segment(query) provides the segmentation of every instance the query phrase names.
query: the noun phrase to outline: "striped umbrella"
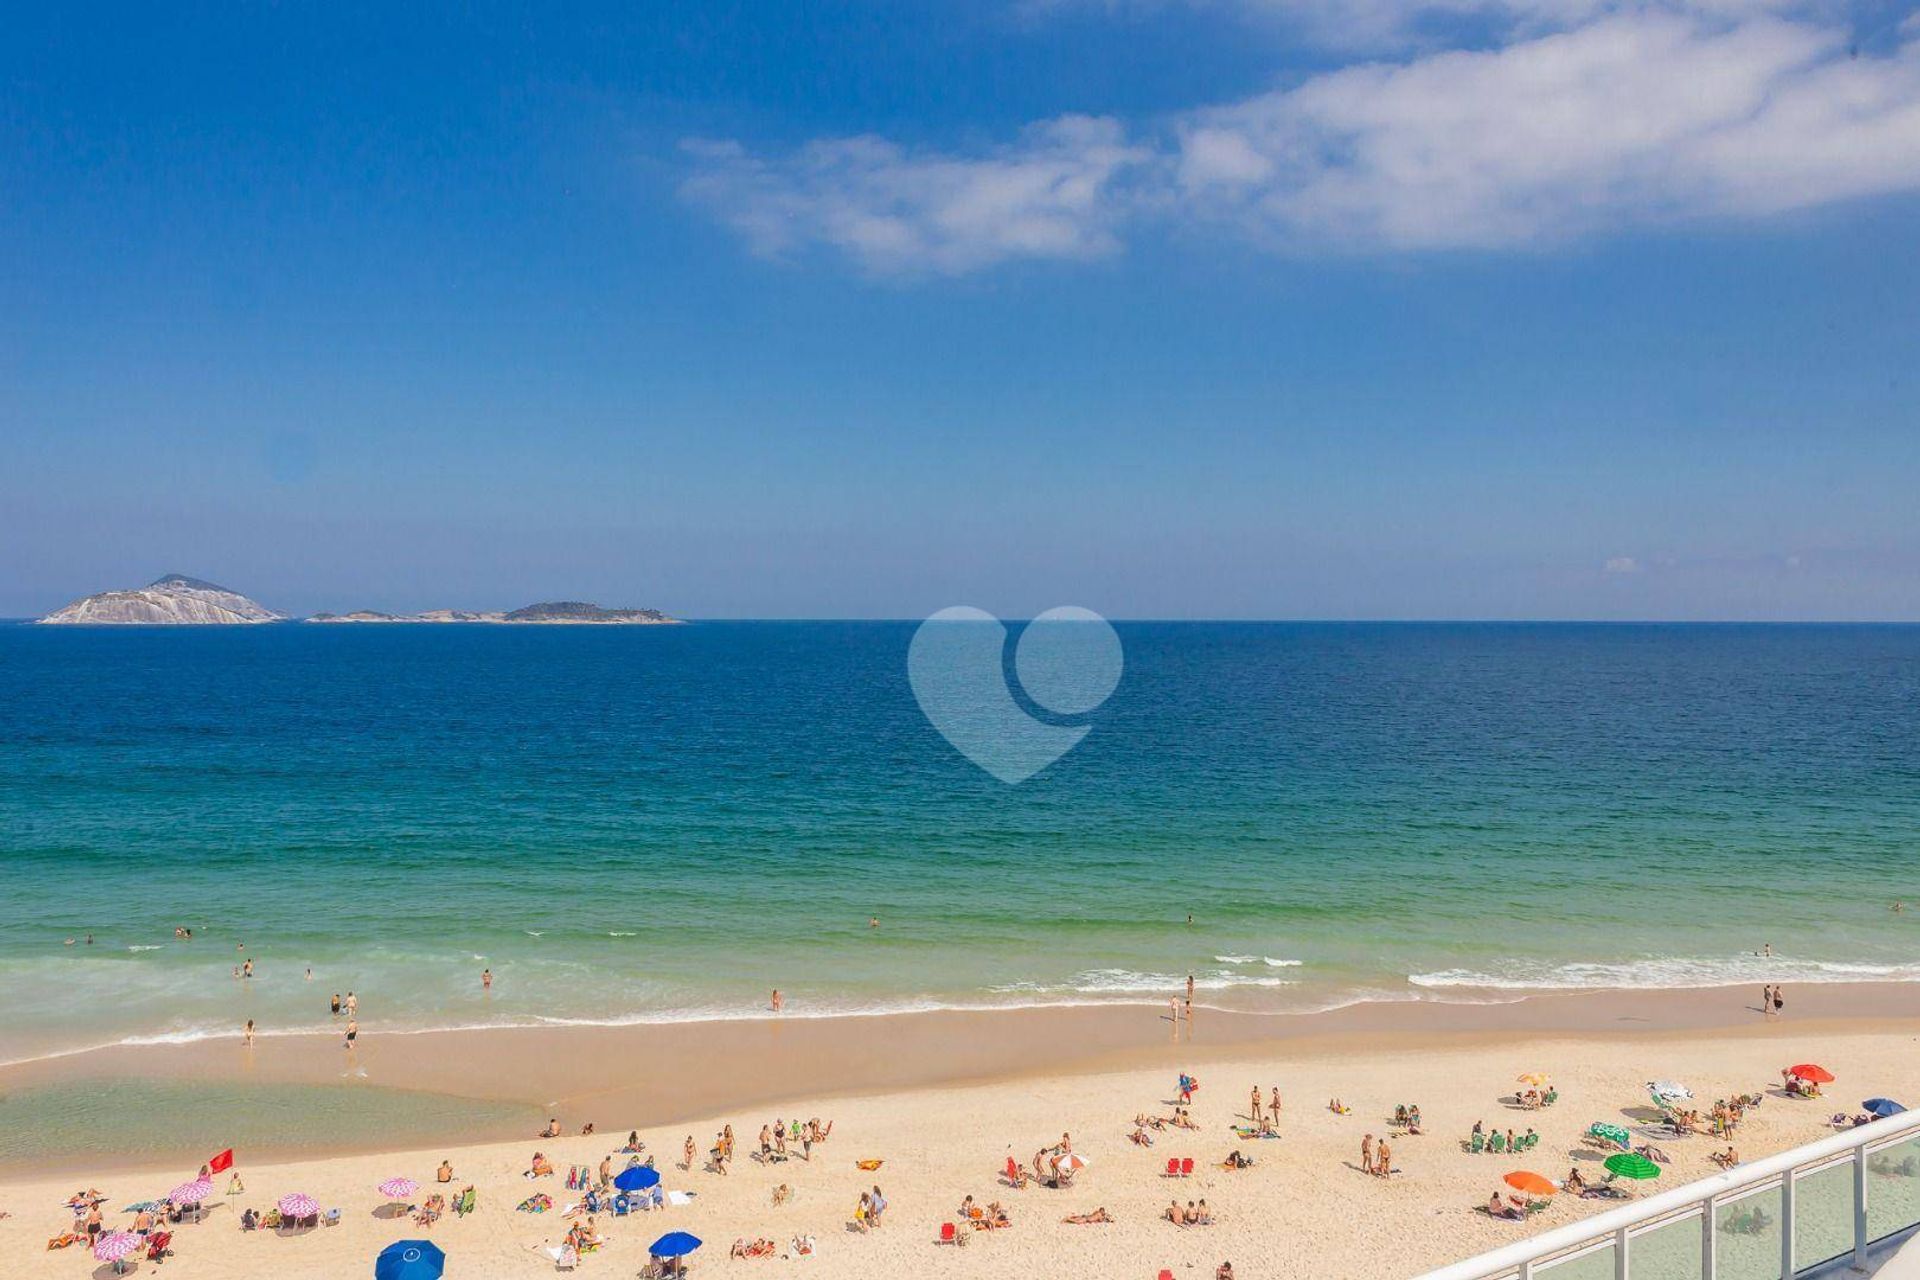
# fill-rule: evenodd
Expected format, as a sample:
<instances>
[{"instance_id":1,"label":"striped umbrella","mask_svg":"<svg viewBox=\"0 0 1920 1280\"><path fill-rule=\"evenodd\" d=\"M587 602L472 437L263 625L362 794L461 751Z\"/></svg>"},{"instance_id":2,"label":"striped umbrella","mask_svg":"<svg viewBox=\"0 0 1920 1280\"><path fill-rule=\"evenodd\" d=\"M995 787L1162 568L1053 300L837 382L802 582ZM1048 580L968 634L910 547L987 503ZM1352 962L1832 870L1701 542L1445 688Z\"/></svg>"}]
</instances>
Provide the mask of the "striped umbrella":
<instances>
[{"instance_id":1,"label":"striped umbrella","mask_svg":"<svg viewBox=\"0 0 1920 1280\"><path fill-rule=\"evenodd\" d=\"M101 1235L93 1247L93 1255L96 1259L116 1264L142 1247L143 1239L137 1233L116 1231Z\"/></svg>"},{"instance_id":2,"label":"striped umbrella","mask_svg":"<svg viewBox=\"0 0 1920 1280\"><path fill-rule=\"evenodd\" d=\"M281 1198L276 1205L284 1216L295 1218L304 1218L319 1213L319 1205L313 1198L303 1193L291 1193Z\"/></svg>"},{"instance_id":3,"label":"striped umbrella","mask_svg":"<svg viewBox=\"0 0 1920 1280\"><path fill-rule=\"evenodd\" d=\"M1604 1163L1605 1169L1614 1176L1635 1180L1645 1180L1656 1179L1661 1176L1661 1170L1655 1162L1636 1153L1622 1153L1609 1157Z\"/></svg>"},{"instance_id":4,"label":"striped umbrella","mask_svg":"<svg viewBox=\"0 0 1920 1280\"><path fill-rule=\"evenodd\" d=\"M409 1200L419 1188L418 1182L410 1178L396 1177L382 1182L376 1189L382 1196L391 1201Z\"/></svg>"},{"instance_id":5,"label":"striped umbrella","mask_svg":"<svg viewBox=\"0 0 1920 1280\"><path fill-rule=\"evenodd\" d=\"M196 1179L177 1187L170 1192L167 1198L177 1205L186 1206L197 1205L212 1196L215 1189L210 1179Z\"/></svg>"}]
</instances>

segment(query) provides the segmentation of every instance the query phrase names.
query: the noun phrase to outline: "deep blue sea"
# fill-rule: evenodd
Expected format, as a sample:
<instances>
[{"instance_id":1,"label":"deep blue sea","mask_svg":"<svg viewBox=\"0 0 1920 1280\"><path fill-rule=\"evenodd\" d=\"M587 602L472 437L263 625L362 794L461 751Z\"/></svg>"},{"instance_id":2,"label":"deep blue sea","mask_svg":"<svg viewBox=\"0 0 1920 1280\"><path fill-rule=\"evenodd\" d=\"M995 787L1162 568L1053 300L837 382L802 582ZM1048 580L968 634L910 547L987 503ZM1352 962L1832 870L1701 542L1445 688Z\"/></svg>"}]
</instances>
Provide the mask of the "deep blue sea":
<instances>
[{"instance_id":1,"label":"deep blue sea","mask_svg":"<svg viewBox=\"0 0 1920 1280\"><path fill-rule=\"evenodd\" d=\"M130 1038L228 1036L249 1016L268 1034L327 1025L327 996L355 990L366 1028L756 1016L777 985L793 1015L948 1006L1166 1000L1194 973L1205 1005L1306 1010L1361 999L1504 999L1526 989L1920 977L1920 627L1120 623L1125 673L1078 748L1022 785L1005 786L961 757L922 717L906 678L912 623L721 623L656 628L274 625L249 628L0 628L0 1061Z\"/></svg>"}]
</instances>

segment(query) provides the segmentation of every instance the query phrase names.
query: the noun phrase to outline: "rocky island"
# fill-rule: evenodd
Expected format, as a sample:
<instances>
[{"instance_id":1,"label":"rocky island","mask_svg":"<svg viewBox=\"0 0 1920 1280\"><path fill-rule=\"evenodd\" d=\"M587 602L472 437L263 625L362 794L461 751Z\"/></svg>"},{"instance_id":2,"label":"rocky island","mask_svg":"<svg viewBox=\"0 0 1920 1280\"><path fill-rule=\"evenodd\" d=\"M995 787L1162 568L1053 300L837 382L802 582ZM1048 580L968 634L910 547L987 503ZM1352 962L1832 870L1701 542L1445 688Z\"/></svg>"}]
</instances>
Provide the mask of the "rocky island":
<instances>
[{"instance_id":1,"label":"rocky island","mask_svg":"<svg viewBox=\"0 0 1920 1280\"><path fill-rule=\"evenodd\" d=\"M42 624L67 625L222 625L282 622L283 616L246 597L214 584L178 574L167 574L142 589L104 591L81 599L36 620Z\"/></svg>"},{"instance_id":2,"label":"rocky island","mask_svg":"<svg viewBox=\"0 0 1920 1280\"><path fill-rule=\"evenodd\" d=\"M681 621L655 609L639 608L607 608L588 602L564 601L540 603L509 611L471 611L440 609L414 614L394 614L364 610L344 614L320 613L305 619L310 623L333 624L366 623L424 623L652 625L677 623Z\"/></svg>"},{"instance_id":3,"label":"rocky island","mask_svg":"<svg viewBox=\"0 0 1920 1280\"><path fill-rule=\"evenodd\" d=\"M208 625L288 622L287 617L227 588L179 574L168 574L143 588L102 592L79 600L36 620L42 624L89 625ZM322 624L420 624L453 623L558 625L645 625L678 624L681 620L651 608L608 608L583 601L542 602L508 611L431 610L403 615L373 610L314 614L303 621Z\"/></svg>"}]
</instances>

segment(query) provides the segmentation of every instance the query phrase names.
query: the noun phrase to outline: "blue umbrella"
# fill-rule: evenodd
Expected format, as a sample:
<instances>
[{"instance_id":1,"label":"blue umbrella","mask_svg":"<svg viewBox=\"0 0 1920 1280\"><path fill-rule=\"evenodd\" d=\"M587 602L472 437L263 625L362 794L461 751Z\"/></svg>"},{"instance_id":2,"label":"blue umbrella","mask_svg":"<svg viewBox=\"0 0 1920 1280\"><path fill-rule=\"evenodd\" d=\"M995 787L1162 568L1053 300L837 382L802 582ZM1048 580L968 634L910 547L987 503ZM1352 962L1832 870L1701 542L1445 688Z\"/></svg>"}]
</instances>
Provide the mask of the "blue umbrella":
<instances>
[{"instance_id":1,"label":"blue umbrella","mask_svg":"<svg viewBox=\"0 0 1920 1280\"><path fill-rule=\"evenodd\" d=\"M402 1240L388 1246L376 1258L374 1269L375 1280L439 1280L444 1270L445 1253L432 1242L424 1240Z\"/></svg>"},{"instance_id":2,"label":"blue umbrella","mask_svg":"<svg viewBox=\"0 0 1920 1280\"><path fill-rule=\"evenodd\" d=\"M699 1238L683 1231L675 1231L663 1235L650 1246L650 1254L655 1257L681 1258L697 1250L703 1243Z\"/></svg>"},{"instance_id":3,"label":"blue umbrella","mask_svg":"<svg viewBox=\"0 0 1920 1280\"><path fill-rule=\"evenodd\" d=\"M1885 1098L1874 1098L1867 1100L1862 1104L1865 1111L1878 1118L1885 1118L1905 1112L1906 1108L1893 1100Z\"/></svg>"},{"instance_id":4,"label":"blue umbrella","mask_svg":"<svg viewBox=\"0 0 1920 1280\"><path fill-rule=\"evenodd\" d=\"M642 1165L637 1165L621 1171L614 1179L614 1186L623 1191L645 1190L658 1185L661 1180L659 1173L655 1169Z\"/></svg>"}]
</instances>

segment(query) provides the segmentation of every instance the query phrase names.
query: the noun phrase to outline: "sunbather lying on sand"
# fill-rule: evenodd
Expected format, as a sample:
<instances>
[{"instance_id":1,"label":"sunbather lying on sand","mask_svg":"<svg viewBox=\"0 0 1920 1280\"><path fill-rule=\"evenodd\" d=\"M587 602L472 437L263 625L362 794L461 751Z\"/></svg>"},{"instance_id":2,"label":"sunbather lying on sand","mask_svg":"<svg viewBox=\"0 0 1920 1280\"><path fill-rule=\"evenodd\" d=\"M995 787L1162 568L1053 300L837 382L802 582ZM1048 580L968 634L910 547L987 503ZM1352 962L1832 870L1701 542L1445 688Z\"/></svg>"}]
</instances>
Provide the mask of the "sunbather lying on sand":
<instances>
[{"instance_id":1,"label":"sunbather lying on sand","mask_svg":"<svg viewBox=\"0 0 1920 1280\"><path fill-rule=\"evenodd\" d=\"M769 1239L761 1238L749 1243L741 1239L736 1239L730 1251L730 1257L743 1259L771 1257L778 1253L777 1245Z\"/></svg>"},{"instance_id":2,"label":"sunbather lying on sand","mask_svg":"<svg viewBox=\"0 0 1920 1280\"><path fill-rule=\"evenodd\" d=\"M1144 1128L1137 1126L1128 1136L1130 1141L1144 1147L1151 1147L1154 1141L1151 1135L1147 1134Z\"/></svg>"},{"instance_id":3,"label":"sunbather lying on sand","mask_svg":"<svg viewBox=\"0 0 1920 1280\"><path fill-rule=\"evenodd\" d=\"M1104 1207L1100 1207L1090 1213L1085 1213L1070 1215L1063 1219L1065 1223L1082 1225L1111 1223L1114 1219Z\"/></svg>"},{"instance_id":4,"label":"sunbather lying on sand","mask_svg":"<svg viewBox=\"0 0 1920 1280\"><path fill-rule=\"evenodd\" d=\"M1244 1169L1253 1167L1255 1160L1236 1149L1229 1152L1223 1163L1223 1167L1230 1169Z\"/></svg>"}]
</instances>

